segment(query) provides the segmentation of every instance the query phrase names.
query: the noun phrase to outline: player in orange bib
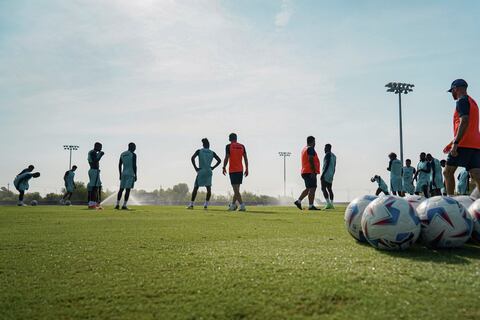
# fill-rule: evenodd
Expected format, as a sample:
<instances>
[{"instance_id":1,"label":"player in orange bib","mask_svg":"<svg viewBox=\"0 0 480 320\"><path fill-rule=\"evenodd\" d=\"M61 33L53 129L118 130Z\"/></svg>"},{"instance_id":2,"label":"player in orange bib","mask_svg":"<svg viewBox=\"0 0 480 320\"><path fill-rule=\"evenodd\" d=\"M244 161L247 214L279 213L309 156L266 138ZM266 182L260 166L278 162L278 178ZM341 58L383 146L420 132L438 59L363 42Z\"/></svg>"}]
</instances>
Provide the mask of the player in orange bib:
<instances>
[{"instance_id":1,"label":"player in orange bib","mask_svg":"<svg viewBox=\"0 0 480 320\"><path fill-rule=\"evenodd\" d=\"M229 164L229 170L228 170L232 187L234 192L232 202L229 206L229 211L234 211L238 209L237 204L237 200L240 206L239 211L247 211L241 197L240 186L243 181L243 176L247 177L249 173L248 166L248 160L246 151L245 147L241 144L237 142L237 136L234 132L229 135L229 140L231 143L226 146L226 153L223 166L223 173L225 176L227 171L226 168ZM245 170L244 172L243 161L245 162Z\"/></svg>"},{"instance_id":2,"label":"player in orange bib","mask_svg":"<svg viewBox=\"0 0 480 320\"><path fill-rule=\"evenodd\" d=\"M455 185L455 180L454 173L458 167L463 167L469 172L478 189L480 189L480 142L479 119L479 109L476 102L467 94L468 83L462 79L456 79L451 85L449 92L451 92L453 99L456 100L456 107L453 118L453 123L454 139L444 148L444 152L448 154L446 166L444 173L447 194L450 196L454 195Z\"/></svg>"},{"instance_id":3,"label":"player in orange bib","mask_svg":"<svg viewBox=\"0 0 480 320\"><path fill-rule=\"evenodd\" d=\"M301 155L301 165L302 163L301 175L304 180L305 184L305 190L301 194L297 201L293 202L301 211L302 209L301 201L308 195L309 205L309 210L321 210L314 206L314 202L317 185L317 175L320 174L320 162L317 154L315 150L315 139L312 135L307 138L307 146L303 148Z\"/></svg>"}]
</instances>

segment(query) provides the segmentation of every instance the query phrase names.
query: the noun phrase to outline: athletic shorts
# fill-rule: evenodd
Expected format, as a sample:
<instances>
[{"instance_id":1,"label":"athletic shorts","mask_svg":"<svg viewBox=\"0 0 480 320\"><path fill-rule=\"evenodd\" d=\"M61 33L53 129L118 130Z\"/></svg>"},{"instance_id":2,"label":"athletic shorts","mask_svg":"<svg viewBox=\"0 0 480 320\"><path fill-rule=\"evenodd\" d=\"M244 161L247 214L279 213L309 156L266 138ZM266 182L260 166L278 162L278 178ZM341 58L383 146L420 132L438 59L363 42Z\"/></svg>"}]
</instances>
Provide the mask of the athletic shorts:
<instances>
[{"instance_id":1,"label":"athletic shorts","mask_svg":"<svg viewBox=\"0 0 480 320\"><path fill-rule=\"evenodd\" d=\"M126 175L122 174L121 178L120 187L122 189L134 189L135 177L131 175Z\"/></svg>"},{"instance_id":2,"label":"athletic shorts","mask_svg":"<svg viewBox=\"0 0 480 320\"><path fill-rule=\"evenodd\" d=\"M420 180L419 182L418 180L415 188L415 192L419 192L418 193L425 191L423 189L426 185L427 189L429 187L429 183L428 181L424 181Z\"/></svg>"},{"instance_id":3,"label":"athletic shorts","mask_svg":"<svg viewBox=\"0 0 480 320\"><path fill-rule=\"evenodd\" d=\"M390 188L392 192L401 192L403 188L402 181L403 180L399 177L391 177L390 180L391 180L390 183L391 184Z\"/></svg>"},{"instance_id":4,"label":"athletic shorts","mask_svg":"<svg viewBox=\"0 0 480 320\"><path fill-rule=\"evenodd\" d=\"M88 190L92 190L92 188L97 187L101 187L102 185L100 178L100 170L98 169L89 169L88 173L89 177L89 182L87 186Z\"/></svg>"},{"instance_id":5,"label":"athletic shorts","mask_svg":"<svg viewBox=\"0 0 480 320\"><path fill-rule=\"evenodd\" d=\"M67 184L65 184L65 188L66 192L72 193L74 190L74 185L69 183Z\"/></svg>"},{"instance_id":6,"label":"athletic shorts","mask_svg":"<svg viewBox=\"0 0 480 320\"><path fill-rule=\"evenodd\" d=\"M243 180L243 172L234 172L229 174L231 183L233 185L238 185L242 184Z\"/></svg>"},{"instance_id":7,"label":"athletic shorts","mask_svg":"<svg viewBox=\"0 0 480 320\"><path fill-rule=\"evenodd\" d=\"M210 187L212 184L212 179L213 173L211 169L201 169L197 172L197 176L195 182L195 186L198 187Z\"/></svg>"},{"instance_id":8,"label":"athletic shorts","mask_svg":"<svg viewBox=\"0 0 480 320\"><path fill-rule=\"evenodd\" d=\"M407 193L412 194L415 192L415 188L413 184L413 182L403 181L403 191Z\"/></svg>"},{"instance_id":9,"label":"athletic shorts","mask_svg":"<svg viewBox=\"0 0 480 320\"><path fill-rule=\"evenodd\" d=\"M304 179L306 189L307 188L317 188L317 175L315 174L301 174L302 178Z\"/></svg>"},{"instance_id":10,"label":"athletic shorts","mask_svg":"<svg viewBox=\"0 0 480 320\"><path fill-rule=\"evenodd\" d=\"M321 187L324 188L328 188L330 187L331 189L332 185L332 182L328 182L327 180L323 179L319 180L321 181Z\"/></svg>"},{"instance_id":11,"label":"athletic shorts","mask_svg":"<svg viewBox=\"0 0 480 320\"><path fill-rule=\"evenodd\" d=\"M475 169L480 168L480 149L466 148L459 147L457 150L459 154L454 158L450 153L447 158L447 165L451 166L460 167L464 167L468 171L471 169Z\"/></svg>"}]
</instances>

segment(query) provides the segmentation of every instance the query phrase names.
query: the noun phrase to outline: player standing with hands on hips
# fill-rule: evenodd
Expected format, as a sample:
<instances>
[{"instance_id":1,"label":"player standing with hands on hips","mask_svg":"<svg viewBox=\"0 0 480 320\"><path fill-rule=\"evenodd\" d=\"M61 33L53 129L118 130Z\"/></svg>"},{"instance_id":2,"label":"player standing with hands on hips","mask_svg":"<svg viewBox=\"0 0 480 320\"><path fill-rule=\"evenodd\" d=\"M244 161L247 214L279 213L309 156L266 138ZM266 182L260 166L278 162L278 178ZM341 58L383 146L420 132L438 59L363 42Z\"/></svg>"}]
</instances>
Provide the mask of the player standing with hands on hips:
<instances>
[{"instance_id":1,"label":"player standing with hands on hips","mask_svg":"<svg viewBox=\"0 0 480 320\"><path fill-rule=\"evenodd\" d=\"M104 154L102 150L102 143L96 142L93 149L88 153L88 161L90 168L88 172L89 182L87 186L88 194L88 209L103 209L100 205L101 193L101 189L102 183L100 178L100 174L99 163Z\"/></svg>"},{"instance_id":2,"label":"player standing with hands on hips","mask_svg":"<svg viewBox=\"0 0 480 320\"><path fill-rule=\"evenodd\" d=\"M127 204L130 194L131 188L133 190L134 184L137 180L137 155L134 153L136 149L135 143L131 142L128 146L128 150L124 152L120 155L119 163L118 167L119 171L120 183L120 187L119 191L117 195L117 200L116 205L113 209L120 209L120 199L121 201L123 191L125 190L125 195L124 202L121 208L123 210L128 210Z\"/></svg>"},{"instance_id":3,"label":"player standing with hands on hips","mask_svg":"<svg viewBox=\"0 0 480 320\"><path fill-rule=\"evenodd\" d=\"M472 179L475 182L477 189L480 189L480 142L479 119L479 111L477 103L467 94L468 83L462 79L458 79L452 82L451 87L448 91L456 102L456 106L453 117L453 123L454 139L445 147L443 151L448 154L446 167L444 171L444 175L447 194L450 196L454 195L455 185L455 180L454 173L458 167L463 167L469 172Z\"/></svg>"}]
</instances>

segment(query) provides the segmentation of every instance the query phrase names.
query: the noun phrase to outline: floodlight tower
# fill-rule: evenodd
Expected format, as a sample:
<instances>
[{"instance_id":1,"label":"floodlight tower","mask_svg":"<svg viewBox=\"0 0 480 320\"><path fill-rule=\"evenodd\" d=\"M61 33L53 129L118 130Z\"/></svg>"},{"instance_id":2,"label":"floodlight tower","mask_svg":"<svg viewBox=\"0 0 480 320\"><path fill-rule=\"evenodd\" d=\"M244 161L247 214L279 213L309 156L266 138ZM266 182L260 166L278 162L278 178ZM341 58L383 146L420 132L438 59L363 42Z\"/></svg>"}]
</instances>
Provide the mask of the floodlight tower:
<instances>
[{"instance_id":1,"label":"floodlight tower","mask_svg":"<svg viewBox=\"0 0 480 320\"><path fill-rule=\"evenodd\" d=\"M391 82L385 85L386 88L387 86L387 92L392 92L396 94L398 94L399 100L399 119L400 141L400 159L402 163L402 165L404 164L403 151L403 139L402 116L402 112L401 97L402 93L407 94L413 91L414 84Z\"/></svg>"},{"instance_id":2,"label":"floodlight tower","mask_svg":"<svg viewBox=\"0 0 480 320\"><path fill-rule=\"evenodd\" d=\"M286 198L286 157L289 157L291 154L291 152L278 152L279 156L283 157L284 163L284 198Z\"/></svg>"},{"instance_id":3,"label":"floodlight tower","mask_svg":"<svg viewBox=\"0 0 480 320\"><path fill-rule=\"evenodd\" d=\"M63 146L64 150L68 150L69 152L69 170L71 169L72 165L71 166L72 158L72 151L75 151L79 149L79 146L73 145L65 145Z\"/></svg>"}]
</instances>

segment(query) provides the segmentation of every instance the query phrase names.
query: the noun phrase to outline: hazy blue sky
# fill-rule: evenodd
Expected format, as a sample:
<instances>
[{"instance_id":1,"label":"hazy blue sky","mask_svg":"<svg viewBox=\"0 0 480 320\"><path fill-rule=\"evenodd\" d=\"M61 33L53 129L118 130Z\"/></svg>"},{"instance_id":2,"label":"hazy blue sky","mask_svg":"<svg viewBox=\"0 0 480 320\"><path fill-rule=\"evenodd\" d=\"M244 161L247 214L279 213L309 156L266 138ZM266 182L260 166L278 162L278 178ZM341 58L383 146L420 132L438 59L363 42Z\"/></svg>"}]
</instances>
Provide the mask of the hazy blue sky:
<instances>
[{"instance_id":1,"label":"hazy blue sky","mask_svg":"<svg viewBox=\"0 0 480 320\"><path fill-rule=\"evenodd\" d=\"M79 144L81 149L74 154L74 161L79 167L77 179L87 181L87 153L96 141L103 142L106 154L101 164L104 185L111 189L117 188L117 158L131 140L137 143L139 164L138 188L151 189L186 181L190 186L196 177L189 158L200 145L201 138L208 137L214 150L223 158L228 133L238 132L240 142L245 144L251 160L251 176L245 180L244 189L277 196L283 192L282 161L277 151L290 151L294 154L288 161L288 191L297 195L304 185L299 173L299 153L308 134L317 137L317 149L322 155L324 143L331 143L339 161L334 185L339 201L376 189L368 178L377 173L387 178L387 153L399 150L397 97L386 93L384 86L389 80L415 83L415 92L404 97L405 155L417 162L419 151L430 152L440 159L443 147L452 136L451 120L454 103L446 90L454 78L463 77L470 83L470 95L480 100L480 23L480 2L476 1L212 1L95 0L75 1L42 1L2 0L0 4L0 133L1 139L0 186L6 186L22 168L32 162L43 175L31 184L31 191L49 192L61 190L63 174L68 165L68 153L62 149L62 144ZM225 194L229 188L229 181L218 170L214 176L214 192Z\"/></svg>"}]
</instances>

